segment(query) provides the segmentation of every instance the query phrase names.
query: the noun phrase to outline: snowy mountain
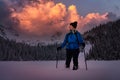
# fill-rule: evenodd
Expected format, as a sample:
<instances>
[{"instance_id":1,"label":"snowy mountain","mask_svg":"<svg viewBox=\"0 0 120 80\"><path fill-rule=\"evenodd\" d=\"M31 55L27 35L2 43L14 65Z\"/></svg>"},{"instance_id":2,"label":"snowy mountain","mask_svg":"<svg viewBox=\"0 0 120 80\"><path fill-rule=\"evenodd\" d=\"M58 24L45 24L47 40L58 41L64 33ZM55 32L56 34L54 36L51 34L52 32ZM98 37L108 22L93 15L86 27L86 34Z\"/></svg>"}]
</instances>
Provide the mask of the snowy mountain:
<instances>
[{"instance_id":1,"label":"snowy mountain","mask_svg":"<svg viewBox=\"0 0 120 80\"><path fill-rule=\"evenodd\" d=\"M6 35L4 31L4 26L0 25L0 35L1 37L5 37Z\"/></svg>"},{"instance_id":2,"label":"snowy mountain","mask_svg":"<svg viewBox=\"0 0 120 80\"><path fill-rule=\"evenodd\" d=\"M38 44L38 43L43 45L52 44L57 42L61 42L58 40L55 41L55 40L54 36L50 36L52 37L42 39L42 37L37 36L33 36L27 35L23 33L19 32L14 29L9 28L2 25L0 25L0 36L6 39L15 40L16 42L20 42L32 45L34 46Z\"/></svg>"}]
</instances>

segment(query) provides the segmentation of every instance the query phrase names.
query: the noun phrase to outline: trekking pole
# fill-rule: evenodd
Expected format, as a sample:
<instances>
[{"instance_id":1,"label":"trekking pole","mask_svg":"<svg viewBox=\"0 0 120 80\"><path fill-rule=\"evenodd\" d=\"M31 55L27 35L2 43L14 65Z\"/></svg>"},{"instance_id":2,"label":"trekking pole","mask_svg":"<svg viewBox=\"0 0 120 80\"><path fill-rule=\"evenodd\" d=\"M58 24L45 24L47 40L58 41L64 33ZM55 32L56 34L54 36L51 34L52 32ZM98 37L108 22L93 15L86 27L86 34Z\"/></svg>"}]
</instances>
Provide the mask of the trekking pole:
<instances>
[{"instance_id":1,"label":"trekking pole","mask_svg":"<svg viewBox=\"0 0 120 80\"><path fill-rule=\"evenodd\" d=\"M84 58L86 70L88 70L87 65L87 63L85 53L85 48L84 50Z\"/></svg>"},{"instance_id":2,"label":"trekking pole","mask_svg":"<svg viewBox=\"0 0 120 80\"><path fill-rule=\"evenodd\" d=\"M58 68L58 51L56 49L56 68Z\"/></svg>"}]
</instances>

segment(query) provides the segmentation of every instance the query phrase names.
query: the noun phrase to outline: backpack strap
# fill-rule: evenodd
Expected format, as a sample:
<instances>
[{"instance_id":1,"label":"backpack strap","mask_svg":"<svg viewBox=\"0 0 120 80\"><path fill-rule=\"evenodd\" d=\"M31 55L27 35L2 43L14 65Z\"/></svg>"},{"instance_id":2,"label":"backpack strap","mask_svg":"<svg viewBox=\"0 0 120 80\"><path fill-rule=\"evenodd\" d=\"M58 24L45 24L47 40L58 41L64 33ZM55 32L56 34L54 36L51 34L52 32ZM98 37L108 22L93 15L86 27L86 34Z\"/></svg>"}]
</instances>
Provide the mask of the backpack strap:
<instances>
[{"instance_id":1,"label":"backpack strap","mask_svg":"<svg viewBox=\"0 0 120 80\"><path fill-rule=\"evenodd\" d=\"M71 33L70 31L69 34L68 32L66 39L67 37L67 44L68 42L68 38Z\"/></svg>"},{"instance_id":2,"label":"backpack strap","mask_svg":"<svg viewBox=\"0 0 120 80\"><path fill-rule=\"evenodd\" d=\"M80 44L78 39L77 32L74 33L77 39L78 44Z\"/></svg>"}]
</instances>

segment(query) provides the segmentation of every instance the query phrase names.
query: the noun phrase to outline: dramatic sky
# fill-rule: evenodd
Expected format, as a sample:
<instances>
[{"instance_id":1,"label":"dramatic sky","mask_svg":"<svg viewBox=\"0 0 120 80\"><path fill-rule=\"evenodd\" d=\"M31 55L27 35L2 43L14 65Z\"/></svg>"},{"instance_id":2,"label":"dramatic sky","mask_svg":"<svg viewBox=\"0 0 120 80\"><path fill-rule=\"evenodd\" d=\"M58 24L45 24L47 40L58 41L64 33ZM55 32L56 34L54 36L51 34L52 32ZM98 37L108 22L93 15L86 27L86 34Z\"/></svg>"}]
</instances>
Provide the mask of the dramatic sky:
<instances>
[{"instance_id":1,"label":"dramatic sky","mask_svg":"<svg viewBox=\"0 0 120 80\"><path fill-rule=\"evenodd\" d=\"M72 4L76 5L77 9L79 14L83 16L88 15L86 14L94 12L97 13L95 12L103 13L108 12L112 12L119 16L120 16L119 12L120 14L120 3L119 5L120 1L120 0L55 0L55 2L61 2L65 4L66 4L67 7Z\"/></svg>"},{"instance_id":2,"label":"dramatic sky","mask_svg":"<svg viewBox=\"0 0 120 80\"><path fill-rule=\"evenodd\" d=\"M25 34L41 36L49 36L53 35L57 33L57 35L61 35L61 34L66 32L68 28L67 27L69 23L74 21L78 21L78 28L77 26L78 31L83 32L92 28L99 24L104 23L108 21L117 19L120 15L120 4L119 6L120 0L0 0L0 24L5 26L16 30Z\"/></svg>"}]
</instances>

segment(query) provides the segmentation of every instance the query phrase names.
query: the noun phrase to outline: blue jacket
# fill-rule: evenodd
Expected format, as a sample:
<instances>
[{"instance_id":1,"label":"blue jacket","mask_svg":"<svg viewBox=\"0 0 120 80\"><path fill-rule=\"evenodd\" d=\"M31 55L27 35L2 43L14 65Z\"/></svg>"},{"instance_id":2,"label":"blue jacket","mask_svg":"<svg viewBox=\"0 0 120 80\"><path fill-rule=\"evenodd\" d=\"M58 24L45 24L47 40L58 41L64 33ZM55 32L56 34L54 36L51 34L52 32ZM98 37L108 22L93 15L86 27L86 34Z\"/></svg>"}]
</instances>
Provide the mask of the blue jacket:
<instances>
[{"instance_id":1,"label":"blue jacket","mask_svg":"<svg viewBox=\"0 0 120 80\"><path fill-rule=\"evenodd\" d=\"M66 49L79 49L81 43L84 43L83 39L80 33L77 31L74 33L71 31L70 32L66 34L64 41L61 46L63 49L66 45Z\"/></svg>"}]
</instances>

